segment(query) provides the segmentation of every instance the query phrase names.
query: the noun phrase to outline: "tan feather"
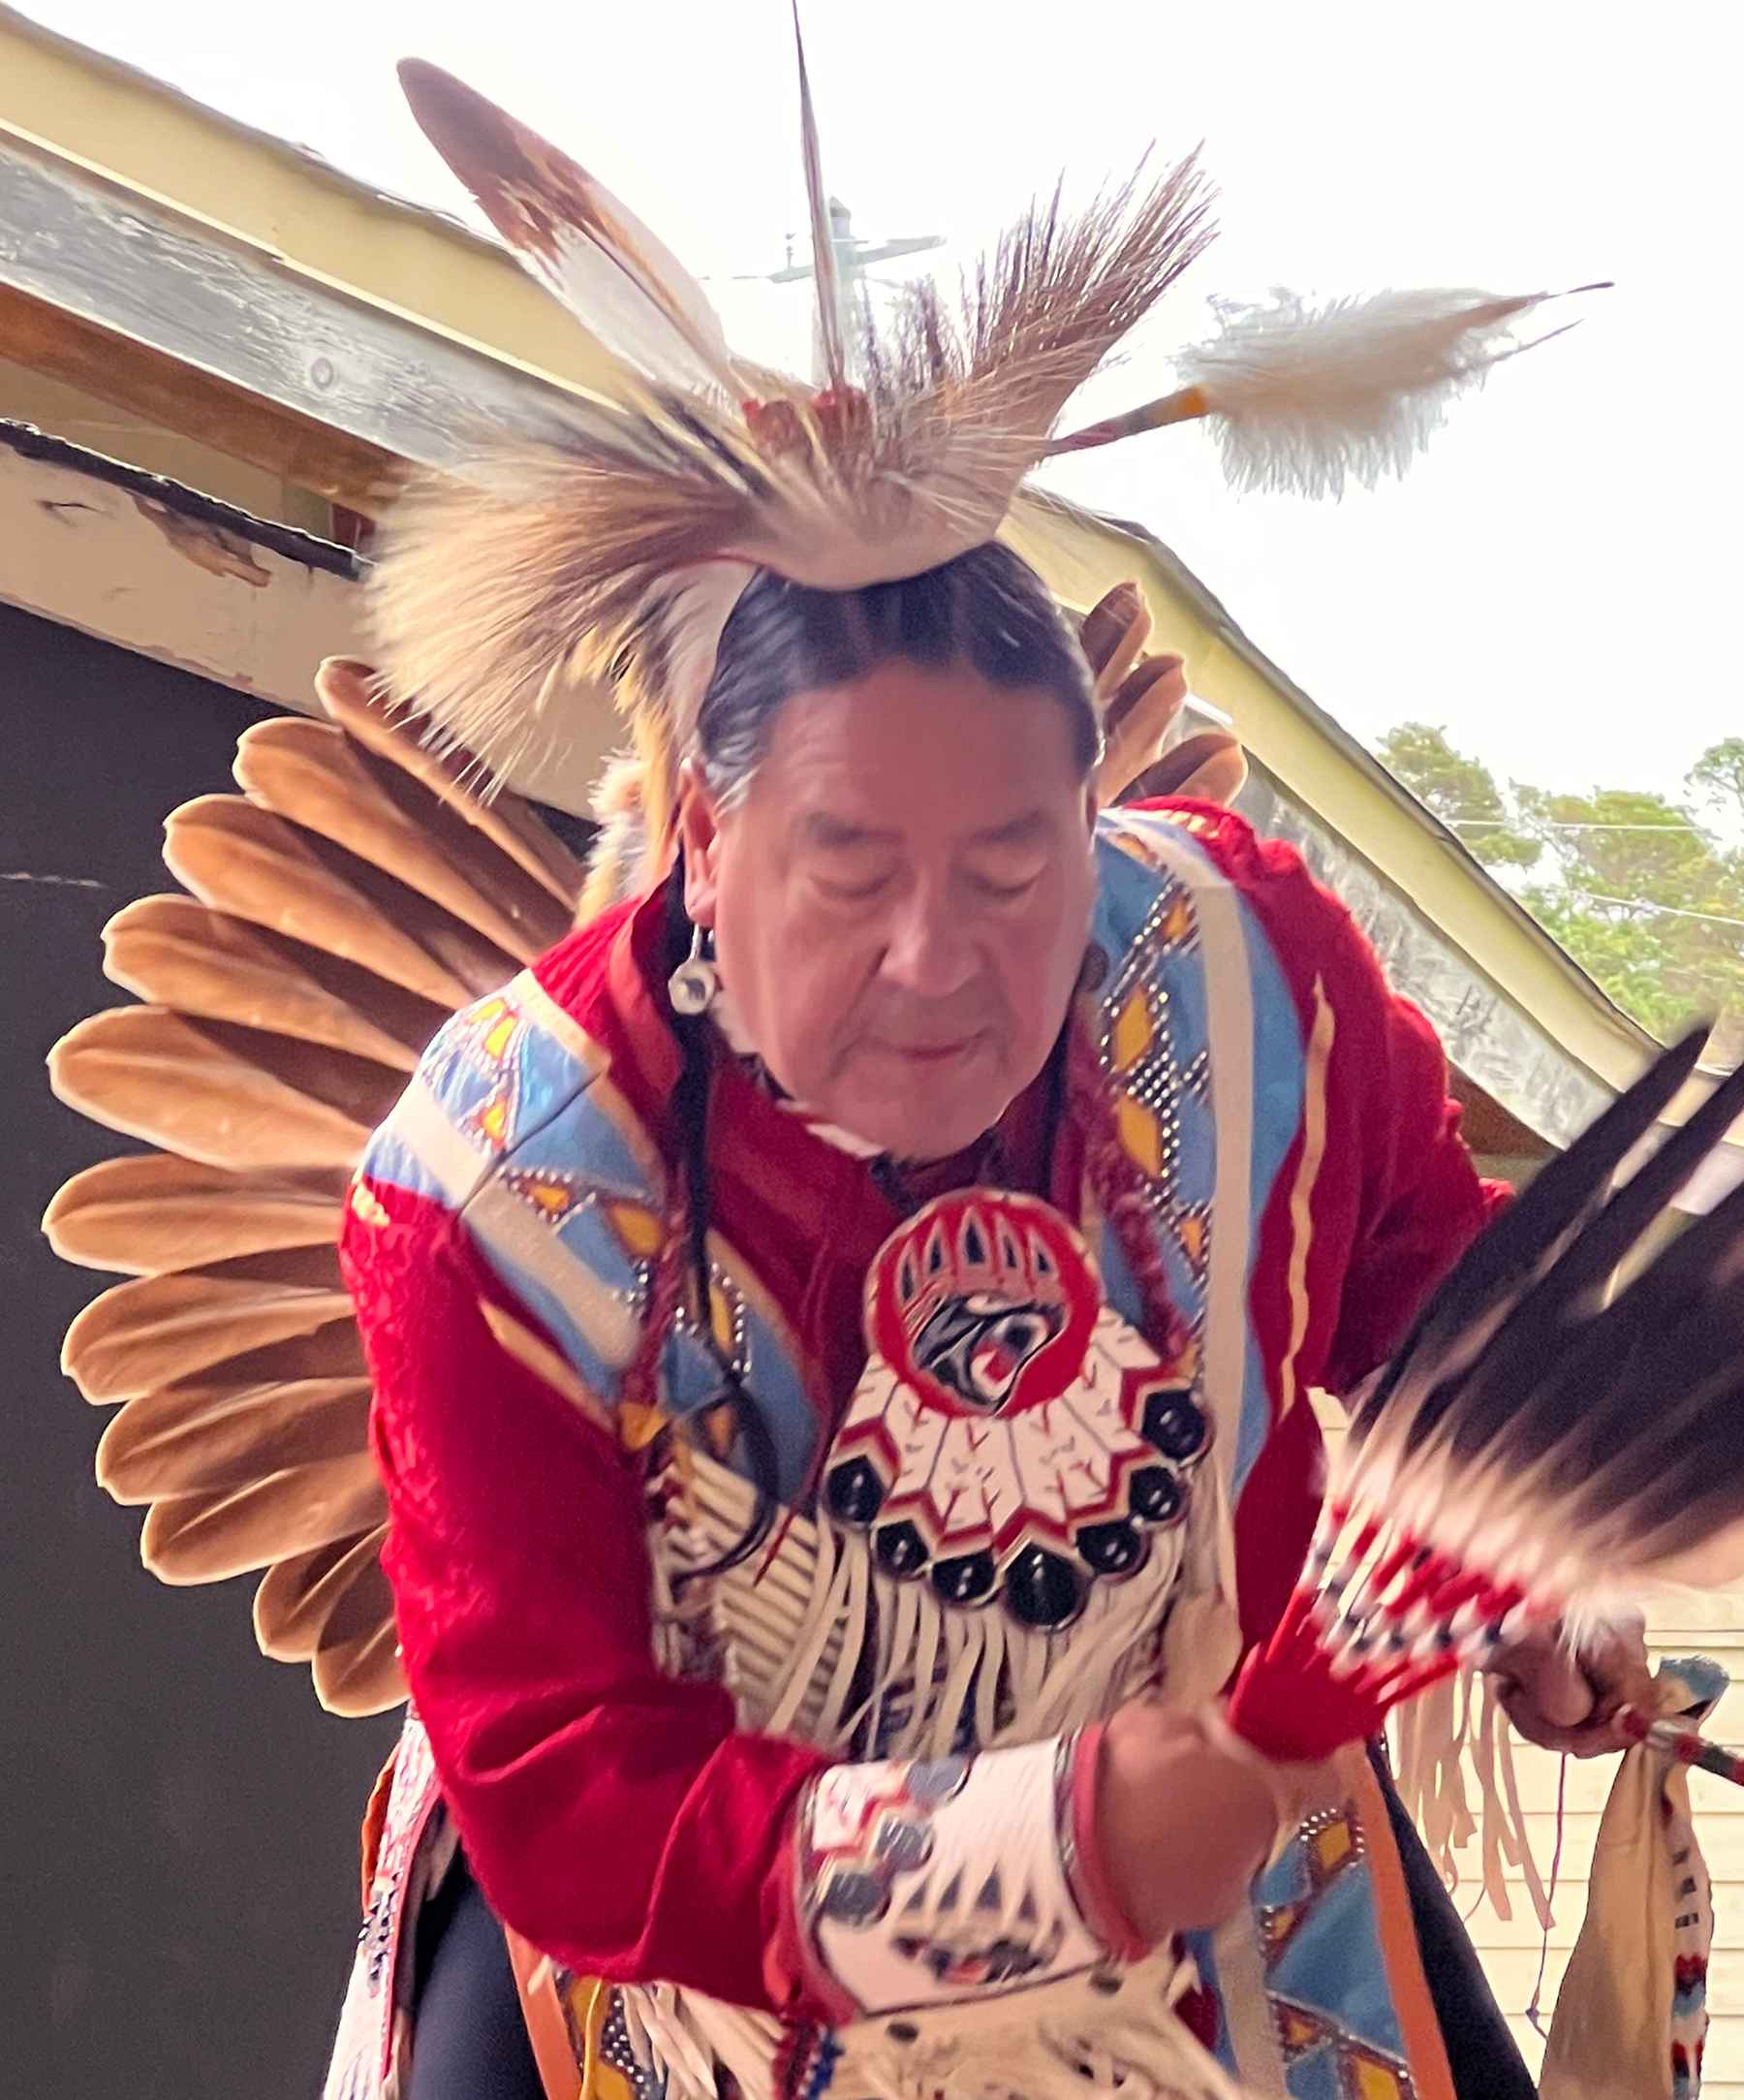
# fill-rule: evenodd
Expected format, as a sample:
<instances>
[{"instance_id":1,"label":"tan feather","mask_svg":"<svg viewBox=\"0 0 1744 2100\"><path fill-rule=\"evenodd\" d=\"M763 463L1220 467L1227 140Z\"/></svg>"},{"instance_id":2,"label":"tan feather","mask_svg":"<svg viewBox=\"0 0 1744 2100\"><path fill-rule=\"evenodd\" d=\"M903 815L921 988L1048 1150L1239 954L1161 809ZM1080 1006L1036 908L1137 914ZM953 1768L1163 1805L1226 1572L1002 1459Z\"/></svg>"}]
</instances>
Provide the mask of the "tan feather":
<instances>
[{"instance_id":1,"label":"tan feather","mask_svg":"<svg viewBox=\"0 0 1744 2100\"><path fill-rule=\"evenodd\" d=\"M110 1423L97 1448L97 1479L116 1502L157 1502L180 1494L208 1494L219 1489L239 1488L287 1466L344 1457L368 1448L369 1384L368 1378L304 1378L261 1385L233 1385L216 1376L165 1387L128 1401Z\"/></svg>"},{"instance_id":2,"label":"tan feather","mask_svg":"<svg viewBox=\"0 0 1744 2100\"><path fill-rule=\"evenodd\" d=\"M344 1053L218 1023L191 1021L160 1008L140 1007L103 1012L73 1029L49 1053L49 1077L57 1097L94 1120L189 1158L230 1170L353 1170L375 1125L384 1118L400 1089L396 1075Z\"/></svg>"},{"instance_id":3,"label":"tan feather","mask_svg":"<svg viewBox=\"0 0 1744 2100\"><path fill-rule=\"evenodd\" d=\"M283 1661L304 1661L313 1656L320 1643L323 1628L342 1595L363 1570L378 1564L387 1526L334 1540L304 1553L289 1556L276 1562L262 1579L255 1595L254 1617L257 1638L264 1653Z\"/></svg>"},{"instance_id":4,"label":"tan feather","mask_svg":"<svg viewBox=\"0 0 1744 2100\"><path fill-rule=\"evenodd\" d=\"M409 1075L448 1012L363 969L183 896L144 898L124 908L105 927L106 975L140 997L192 1017L223 1020L332 1048Z\"/></svg>"},{"instance_id":5,"label":"tan feather","mask_svg":"<svg viewBox=\"0 0 1744 2100\"><path fill-rule=\"evenodd\" d=\"M332 1245L339 1227L345 1177L340 1172L282 1178L232 1174L166 1153L109 1159L78 1174L56 1193L44 1219L44 1231L60 1258L93 1269L156 1275L247 1254L297 1247Z\"/></svg>"},{"instance_id":6,"label":"tan feather","mask_svg":"<svg viewBox=\"0 0 1744 2100\"><path fill-rule=\"evenodd\" d=\"M50 1073L62 1096L100 1120L188 1153L111 1161L68 1184L45 1223L68 1257L141 1271L87 1307L67 1335L65 1366L90 1399L124 1402L99 1446L99 1480L118 1501L150 1503L140 1549L147 1565L171 1583L209 1582L265 1566L263 1624L306 1586L296 1641L324 1705L337 1713L377 1712L405 1697L389 1592L378 1559L385 1500L367 1446L368 1374L332 1245L349 1173L426 1041L455 1002L504 982L518 960L566 931L578 867L512 799L487 811L403 732L384 729L340 677L337 708L374 742L298 724L254 737L239 762L244 786L279 809L215 798L172 819L171 862L203 898L159 897L127 908L108 928L108 964L116 981L163 1003L96 1016L55 1049Z\"/></svg>"},{"instance_id":7,"label":"tan feather","mask_svg":"<svg viewBox=\"0 0 1744 2100\"><path fill-rule=\"evenodd\" d=\"M1106 749L1096 776L1096 793L1104 806L1130 794L1131 786L1160 756L1164 743L1179 718L1187 694L1183 659L1171 653L1146 657L1124 678L1107 706L1105 721Z\"/></svg>"},{"instance_id":8,"label":"tan feather","mask_svg":"<svg viewBox=\"0 0 1744 2100\"><path fill-rule=\"evenodd\" d=\"M394 878L238 797L201 797L173 813L167 826L165 859L176 877L202 901L375 972L450 1011L498 987L515 973L516 960Z\"/></svg>"},{"instance_id":9,"label":"tan feather","mask_svg":"<svg viewBox=\"0 0 1744 2100\"><path fill-rule=\"evenodd\" d=\"M493 843L573 915L585 880L584 867L522 798L507 790L495 790L487 799L475 791L482 765L469 750L442 753L420 739L414 721L378 695L377 673L354 659L333 658L322 664L315 686L325 711L365 751L394 766ZM599 707L610 707L609 694L597 697Z\"/></svg>"},{"instance_id":10,"label":"tan feather","mask_svg":"<svg viewBox=\"0 0 1744 2100\"><path fill-rule=\"evenodd\" d=\"M570 931L571 915L514 862L418 784L358 749L336 725L281 718L253 726L241 737L234 766L235 777L251 798L277 814L394 875L522 964L532 961Z\"/></svg>"},{"instance_id":11,"label":"tan feather","mask_svg":"<svg viewBox=\"0 0 1744 2100\"><path fill-rule=\"evenodd\" d=\"M327 1619L311 1667L318 1698L326 1710L340 1716L361 1716L382 1712L402 1703L408 1695L389 1583L379 1563L360 1570Z\"/></svg>"},{"instance_id":12,"label":"tan feather","mask_svg":"<svg viewBox=\"0 0 1744 2100\"><path fill-rule=\"evenodd\" d=\"M201 1382L233 1387L237 1390L301 1381L360 1380L368 1376L360 1336L354 1321L344 1320L243 1350L211 1369Z\"/></svg>"},{"instance_id":13,"label":"tan feather","mask_svg":"<svg viewBox=\"0 0 1744 2100\"><path fill-rule=\"evenodd\" d=\"M247 1257L202 1269L129 1280L101 1295L75 1319L63 1344L62 1364L87 1400L97 1404L128 1399L194 1379L239 1356L352 1319L352 1305L338 1275L336 1257L331 1249L304 1249Z\"/></svg>"},{"instance_id":14,"label":"tan feather","mask_svg":"<svg viewBox=\"0 0 1744 2100\"><path fill-rule=\"evenodd\" d=\"M1097 700L1106 712L1120 685L1138 662L1151 632L1152 616L1137 583L1129 580L1110 588L1085 617L1080 628L1080 641L1094 676Z\"/></svg>"},{"instance_id":15,"label":"tan feather","mask_svg":"<svg viewBox=\"0 0 1744 2100\"><path fill-rule=\"evenodd\" d=\"M392 1599L379 1559L384 1528L356 1539L346 1539L281 1562L267 1571L257 1590L254 1614L257 1638L264 1652L281 1660L313 1662L317 1693L327 1709L343 1714L375 1713L399 1703L407 1695L393 1620Z\"/></svg>"},{"instance_id":16,"label":"tan feather","mask_svg":"<svg viewBox=\"0 0 1744 2100\"><path fill-rule=\"evenodd\" d=\"M188 1584L221 1581L379 1526L386 1515L385 1493L367 1451L288 1468L232 1490L177 1497L154 1504L144 1520L140 1554L151 1572L169 1583Z\"/></svg>"},{"instance_id":17,"label":"tan feather","mask_svg":"<svg viewBox=\"0 0 1744 2100\"><path fill-rule=\"evenodd\" d=\"M1190 737L1151 767L1130 787L1126 799L1139 799L1149 797L1173 797L1223 805L1230 804L1246 781L1248 768L1245 753L1235 736L1215 730Z\"/></svg>"}]
</instances>

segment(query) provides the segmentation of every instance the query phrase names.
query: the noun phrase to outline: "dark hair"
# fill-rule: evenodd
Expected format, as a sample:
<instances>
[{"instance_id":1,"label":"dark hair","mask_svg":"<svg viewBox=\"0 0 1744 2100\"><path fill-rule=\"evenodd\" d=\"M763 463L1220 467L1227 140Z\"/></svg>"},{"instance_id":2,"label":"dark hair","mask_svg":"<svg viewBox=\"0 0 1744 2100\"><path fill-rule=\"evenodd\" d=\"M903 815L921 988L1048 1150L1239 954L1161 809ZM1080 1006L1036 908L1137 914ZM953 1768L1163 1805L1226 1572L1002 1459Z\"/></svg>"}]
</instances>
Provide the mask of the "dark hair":
<instances>
[{"instance_id":1,"label":"dark hair","mask_svg":"<svg viewBox=\"0 0 1744 2100\"><path fill-rule=\"evenodd\" d=\"M1008 547L992 542L912 579L842 592L812 589L763 572L746 589L725 624L712 675L698 716L697 755L714 794L728 800L742 792L765 751L777 710L799 692L841 685L897 659L935 670L964 664L996 688L1043 690L1061 701L1073 720L1075 757L1086 776L1100 754L1100 728L1089 667L1076 636L1037 573Z\"/></svg>"}]
</instances>

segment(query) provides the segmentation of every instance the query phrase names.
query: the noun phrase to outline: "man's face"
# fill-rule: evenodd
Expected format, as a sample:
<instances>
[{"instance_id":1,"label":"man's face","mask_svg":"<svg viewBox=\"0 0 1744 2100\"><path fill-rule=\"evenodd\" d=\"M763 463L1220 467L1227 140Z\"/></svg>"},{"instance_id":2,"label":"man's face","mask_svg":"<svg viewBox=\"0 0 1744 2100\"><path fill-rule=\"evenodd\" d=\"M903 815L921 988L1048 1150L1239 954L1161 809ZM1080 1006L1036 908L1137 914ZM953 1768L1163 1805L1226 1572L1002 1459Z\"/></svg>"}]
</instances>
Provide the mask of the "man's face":
<instances>
[{"instance_id":1,"label":"man's face","mask_svg":"<svg viewBox=\"0 0 1744 2100\"><path fill-rule=\"evenodd\" d=\"M1042 1069L1063 1022L1083 956L1093 899L1092 811L1066 706L1045 692L996 690L964 667L941 673L895 661L850 684L796 696L778 711L767 752L743 799L723 812L697 779L687 782L682 818L690 917L714 930L721 977L751 1041L778 1083L816 1113L903 1159L941 1158L974 1142Z\"/></svg>"}]
</instances>

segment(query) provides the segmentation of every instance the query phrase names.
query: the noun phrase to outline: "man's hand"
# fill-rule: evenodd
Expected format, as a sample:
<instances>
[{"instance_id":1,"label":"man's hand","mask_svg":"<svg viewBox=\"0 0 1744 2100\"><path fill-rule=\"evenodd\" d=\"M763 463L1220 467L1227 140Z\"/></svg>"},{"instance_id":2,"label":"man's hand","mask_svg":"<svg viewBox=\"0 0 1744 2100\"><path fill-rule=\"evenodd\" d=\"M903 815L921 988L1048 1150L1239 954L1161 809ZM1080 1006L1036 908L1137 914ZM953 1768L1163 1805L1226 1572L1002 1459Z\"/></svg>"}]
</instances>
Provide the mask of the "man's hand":
<instances>
[{"instance_id":1,"label":"man's hand","mask_svg":"<svg viewBox=\"0 0 1744 2100\"><path fill-rule=\"evenodd\" d=\"M1239 1743L1217 1719L1176 1712L1152 1696L1140 1695L1117 1709L1105 1730L1097 1790L1096 1835L1113 1893L1128 1922L1152 1945L1175 1930L1216 1927L1242 1905L1283 1825L1293 1825L1309 1807L1339 1799L1340 1782L1330 1766L1273 1766Z\"/></svg>"},{"instance_id":2,"label":"man's hand","mask_svg":"<svg viewBox=\"0 0 1744 2100\"><path fill-rule=\"evenodd\" d=\"M1616 1712L1626 1705L1641 1706L1649 1714L1655 1710L1654 1683L1640 1624L1614 1626L1573 1652L1558 1628L1534 1633L1506 1650L1491 1667L1505 1712L1519 1735L1544 1748L1580 1757L1599 1756L1632 1746L1615 1723Z\"/></svg>"}]
</instances>

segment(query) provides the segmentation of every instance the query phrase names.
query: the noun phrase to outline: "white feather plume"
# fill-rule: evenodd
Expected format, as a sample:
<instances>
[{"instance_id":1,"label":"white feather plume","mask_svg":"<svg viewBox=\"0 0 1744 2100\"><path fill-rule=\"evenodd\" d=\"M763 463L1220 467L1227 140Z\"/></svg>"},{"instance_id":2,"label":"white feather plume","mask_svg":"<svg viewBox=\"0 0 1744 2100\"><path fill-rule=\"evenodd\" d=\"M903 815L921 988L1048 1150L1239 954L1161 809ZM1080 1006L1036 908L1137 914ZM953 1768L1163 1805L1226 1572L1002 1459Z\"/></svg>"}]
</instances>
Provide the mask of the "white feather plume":
<instances>
[{"instance_id":1,"label":"white feather plume","mask_svg":"<svg viewBox=\"0 0 1744 2100\"><path fill-rule=\"evenodd\" d=\"M1317 310L1297 295L1279 290L1264 306L1215 302L1221 325L1217 338L1176 360L1183 392L1203 396L1195 406L1216 423L1228 479L1239 489L1338 497L1352 478L1371 487L1385 475L1403 473L1443 422L1448 404L1462 390L1480 384L1491 365L1517 350L1510 327L1548 295L1500 298L1470 291L1442 290L1338 298Z\"/></svg>"}]
</instances>

